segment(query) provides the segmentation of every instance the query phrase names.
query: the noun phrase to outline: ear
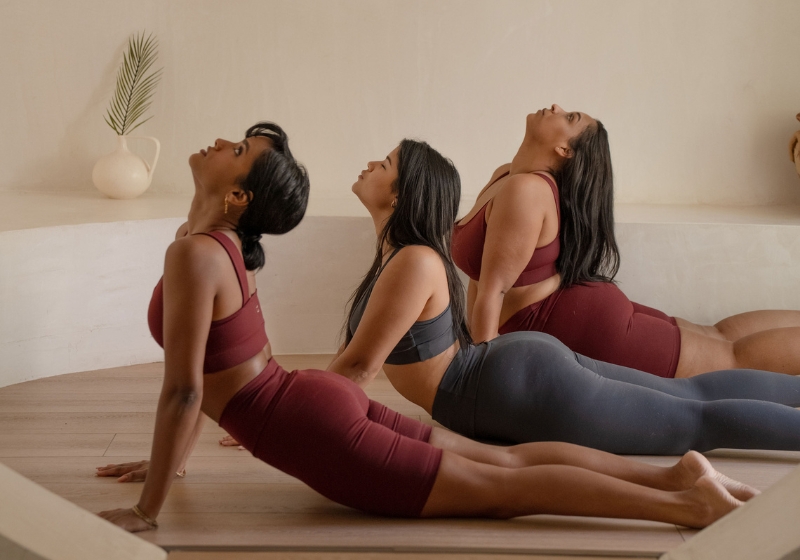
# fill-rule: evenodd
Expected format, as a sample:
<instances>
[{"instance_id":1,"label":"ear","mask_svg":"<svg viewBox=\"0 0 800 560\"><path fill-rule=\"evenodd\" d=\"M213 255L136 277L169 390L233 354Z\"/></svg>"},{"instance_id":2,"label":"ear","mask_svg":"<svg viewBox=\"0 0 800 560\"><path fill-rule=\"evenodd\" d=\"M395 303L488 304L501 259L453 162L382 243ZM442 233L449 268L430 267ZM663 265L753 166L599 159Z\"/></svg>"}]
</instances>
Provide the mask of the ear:
<instances>
[{"instance_id":1,"label":"ear","mask_svg":"<svg viewBox=\"0 0 800 560\"><path fill-rule=\"evenodd\" d=\"M566 159L572 158L574 155L574 151L568 146L558 146L554 149L559 157Z\"/></svg>"},{"instance_id":2,"label":"ear","mask_svg":"<svg viewBox=\"0 0 800 560\"><path fill-rule=\"evenodd\" d=\"M238 187L237 187L227 193L225 199L231 206L238 207L243 210L252 200L253 194L250 192Z\"/></svg>"}]
</instances>

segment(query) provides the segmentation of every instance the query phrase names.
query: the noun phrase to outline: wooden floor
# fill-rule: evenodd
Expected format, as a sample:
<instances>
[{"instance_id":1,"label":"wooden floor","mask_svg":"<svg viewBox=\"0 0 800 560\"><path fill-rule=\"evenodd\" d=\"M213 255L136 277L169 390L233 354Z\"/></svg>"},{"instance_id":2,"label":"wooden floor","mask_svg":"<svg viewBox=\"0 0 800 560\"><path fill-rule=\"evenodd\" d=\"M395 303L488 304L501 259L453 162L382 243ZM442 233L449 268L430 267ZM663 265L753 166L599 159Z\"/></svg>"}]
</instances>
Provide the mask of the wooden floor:
<instances>
[{"instance_id":1,"label":"wooden floor","mask_svg":"<svg viewBox=\"0 0 800 560\"><path fill-rule=\"evenodd\" d=\"M346 559L471 558L547 558L551 556L653 558L688 539L695 532L662 523L540 516L504 521L480 520L395 520L369 516L332 503L294 479L254 459L248 452L217 445L223 430L209 424L187 466L187 478L176 480L159 518L160 528L140 536L171 551L172 560L271 560L279 557L300 560ZM96 465L148 458L163 364L157 363L66 375L0 388L0 462L91 512L133 505L141 492L140 484L121 484L93 476ZM710 455L715 466L725 473L763 489L779 479L800 462L800 453L719 452ZM403 399L381 375L366 391L371 397L404 414L432 423L425 411ZM284 356L277 359L287 369L326 366L329 356ZM658 465L672 463L672 458L641 458Z\"/></svg>"}]
</instances>

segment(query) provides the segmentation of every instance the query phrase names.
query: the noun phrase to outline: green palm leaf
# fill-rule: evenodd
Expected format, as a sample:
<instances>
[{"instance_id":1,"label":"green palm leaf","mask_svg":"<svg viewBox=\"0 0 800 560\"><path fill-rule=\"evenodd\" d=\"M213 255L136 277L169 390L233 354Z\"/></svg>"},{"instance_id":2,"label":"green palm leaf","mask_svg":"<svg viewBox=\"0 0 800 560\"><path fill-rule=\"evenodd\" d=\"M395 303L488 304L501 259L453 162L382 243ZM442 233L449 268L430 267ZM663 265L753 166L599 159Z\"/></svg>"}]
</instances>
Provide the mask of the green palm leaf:
<instances>
[{"instance_id":1,"label":"green palm leaf","mask_svg":"<svg viewBox=\"0 0 800 560\"><path fill-rule=\"evenodd\" d=\"M130 133L152 117L140 120L151 104L151 99L157 84L160 80L163 68L153 71L151 69L157 58L157 41L151 34L146 37L142 33L129 39L128 48L124 54L122 63L117 74L115 92L104 119L109 126L119 135Z\"/></svg>"}]
</instances>

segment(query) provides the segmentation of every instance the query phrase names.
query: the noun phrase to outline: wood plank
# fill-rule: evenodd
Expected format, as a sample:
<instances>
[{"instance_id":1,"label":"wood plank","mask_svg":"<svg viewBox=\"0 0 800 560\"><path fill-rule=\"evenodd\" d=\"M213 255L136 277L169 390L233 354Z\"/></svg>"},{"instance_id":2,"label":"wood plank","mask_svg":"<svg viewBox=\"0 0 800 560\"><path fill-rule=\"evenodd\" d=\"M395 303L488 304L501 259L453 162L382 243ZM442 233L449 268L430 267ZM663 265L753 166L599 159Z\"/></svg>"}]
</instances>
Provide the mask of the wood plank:
<instances>
[{"instance_id":1,"label":"wood plank","mask_svg":"<svg viewBox=\"0 0 800 560\"><path fill-rule=\"evenodd\" d=\"M76 434L62 435L49 433L33 434L16 434L0 433L0 458L27 457L46 458L84 456L101 457L114 438L114 433Z\"/></svg>"},{"instance_id":2,"label":"wood plank","mask_svg":"<svg viewBox=\"0 0 800 560\"><path fill-rule=\"evenodd\" d=\"M141 378L145 377L163 379L164 367L164 361L141 364L81 372L72 373L67 375L75 379L94 379L98 377L110 377L118 379L125 377L132 377Z\"/></svg>"},{"instance_id":3,"label":"wood plank","mask_svg":"<svg viewBox=\"0 0 800 560\"><path fill-rule=\"evenodd\" d=\"M282 480L269 483L236 483L218 484L189 483L177 477L164 503L161 513L193 513L198 512L219 514L242 513L294 514L301 517L310 514L338 515L350 510L325 498L297 480L284 475ZM96 478L80 484L49 483L42 486L88 511L100 511L130 506L138 501L143 485L139 483L119 483L110 478Z\"/></svg>"},{"instance_id":4,"label":"wood plank","mask_svg":"<svg viewBox=\"0 0 800 560\"><path fill-rule=\"evenodd\" d=\"M36 433L57 434L85 434L113 432L118 433L151 433L155 423L155 413L147 412L22 412L14 413L0 412L0 434L32 434Z\"/></svg>"},{"instance_id":5,"label":"wood plank","mask_svg":"<svg viewBox=\"0 0 800 560\"><path fill-rule=\"evenodd\" d=\"M277 484L296 483L295 479L253 457L246 451L227 456L211 457L191 457L187 465L187 477L183 479L176 479L175 484L273 483ZM95 467L113 463L121 463L142 460L141 454L136 456L96 457L61 457L44 460L40 457L1 458L2 463L37 483L46 486L54 484L76 484L95 483Z\"/></svg>"},{"instance_id":6,"label":"wood plank","mask_svg":"<svg viewBox=\"0 0 800 560\"><path fill-rule=\"evenodd\" d=\"M2 393L11 395L20 394L36 395L47 394L107 394L111 395L133 393L160 393L162 379L153 377L116 377L112 376L82 377L72 377L72 373L66 375L58 376L21 383L2 388Z\"/></svg>"},{"instance_id":7,"label":"wood plank","mask_svg":"<svg viewBox=\"0 0 800 560\"><path fill-rule=\"evenodd\" d=\"M647 560L658 557L654 555L648 557L640 556L633 557L627 556L580 556L517 554L425 553L369 552L348 551L344 552L322 551L296 551L282 550L263 552L229 551L171 551L168 556L169 560L612 560L618 558L628 560Z\"/></svg>"},{"instance_id":8,"label":"wood plank","mask_svg":"<svg viewBox=\"0 0 800 560\"><path fill-rule=\"evenodd\" d=\"M151 450L153 437L153 433L118 433L106 452L104 457L111 458L118 456L138 456L142 458L148 458ZM225 457L230 457L242 454L250 455L249 451L242 451L235 447L222 447L217 441L227 433L218 426L208 422L199 438L196 446L192 454L193 457L208 457L212 456Z\"/></svg>"},{"instance_id":9,"label":"wood plank","mask_svg":"<svg viewBox=\"0 0 800 560\"><path fill-rule=\"evenodd\" d=\"M203 512L187 513L166 513L159 516L160 529L140 534L142 538L166 548L188 548L201 549L208 547L252 550L289 548L296 550L337 550L421 552L510 553L625 555L656 555L673 548L684 542L674 526L647 522L547 516L529 517L506 521L486 520L418 520L388 519L364 515L351 510L334 513L315 512L311 515L294 514L242 513L216 514Z\"/></svg>"},{"instance_id":10,"label":"wood plank","mask_svg":"<svg viewBox=\"0 0 800 560\"><path fill-rule=\"evenodd\" d=\"M0 411L7 413L74 412L146 412L155 413L159 397L157 393L106 394L70 394L71 398L65 398L63 394L53 393L38 394L20 393L16 394L0 392Z\"/></svg>"}]
</instances>

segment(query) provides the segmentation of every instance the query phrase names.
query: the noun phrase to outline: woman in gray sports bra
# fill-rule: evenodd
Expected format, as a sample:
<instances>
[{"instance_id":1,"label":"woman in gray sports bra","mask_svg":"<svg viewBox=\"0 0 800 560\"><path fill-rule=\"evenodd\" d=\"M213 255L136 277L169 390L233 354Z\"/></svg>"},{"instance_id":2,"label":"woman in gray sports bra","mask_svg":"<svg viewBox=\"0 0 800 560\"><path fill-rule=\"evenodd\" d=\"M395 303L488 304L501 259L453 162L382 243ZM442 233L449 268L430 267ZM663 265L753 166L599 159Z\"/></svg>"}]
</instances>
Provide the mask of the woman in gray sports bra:
<instances>
[{"instance_id":1,"label":"woman in gray sports bra","mask_svg":"<svg viewBox=\"0 0 800 560\"><path fill-rule=\"evenodd\" d=\"M471 438L511 443L560 440L621 454L677 454L721 448L800 450L800 409L800 378L755 370L727 370L685 379L665 379L575 354L555 338L540 332L514 332L478 345L472 344L466 327L464 293L448 249L460 199L460 180L453 165L426 144L405 140L383 162L371 162L352 188L373 217L378 235L376 259L355 294L348 322L346 346L328 368L364 385L382 368L398 392L430 413L440 424Z\"/></svg>"}]
</instances>

